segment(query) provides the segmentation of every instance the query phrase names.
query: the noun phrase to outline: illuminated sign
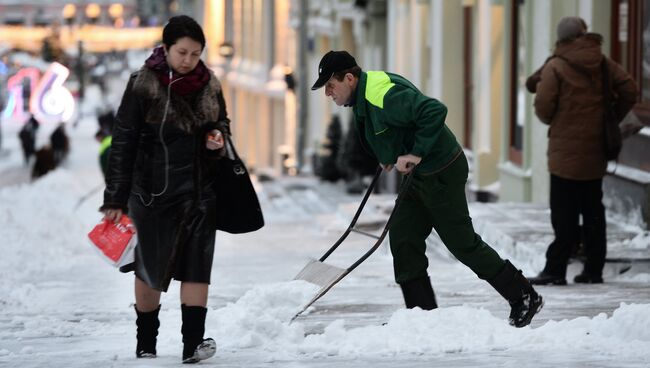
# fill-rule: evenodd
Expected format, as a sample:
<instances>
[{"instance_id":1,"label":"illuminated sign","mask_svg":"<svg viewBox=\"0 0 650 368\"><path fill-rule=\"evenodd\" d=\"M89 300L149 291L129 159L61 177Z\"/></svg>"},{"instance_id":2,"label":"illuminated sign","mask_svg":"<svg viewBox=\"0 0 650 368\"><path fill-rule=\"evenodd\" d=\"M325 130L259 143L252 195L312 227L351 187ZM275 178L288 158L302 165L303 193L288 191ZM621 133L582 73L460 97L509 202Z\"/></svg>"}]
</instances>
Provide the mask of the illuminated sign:
<instances>
[{"instance_id":1,"label":"illuminated sign","mask_svg":"<svg viewBox=\"0 0 650 368\"><path fill-rule=\"evenodd\" d=\"M7 89L10 95L2 117L11 117L17 120L26 120L29 116L25 110L25 98L29 95L29 111L40 124L67 122L72 118L75 108L75 101L69 90L63 84L69 75L69 69L57 62L51 64L42 77L38 68L25 68L20 70L7 81Z\"/></svg>"},{"instance_id":2,"label":"illuminated sign","mask_svg":"<svg viewBox=\"0 0 650 368\"><path fill-rule=\"evenodd\" d=\"M17 120L25 120L29 117L25 110L26 104L24 97L26 93L30 94L35 88L40 76L40 70L37 68L32 67L21 69L14 75L8 79L7 84L8 98L7 105L4 110L2 116L5 118L11 117Z\"/></svg>"},{"instance_id":3,"label":"illuminated sign","mask_svg":"<svg viewBox=\"0 0 650 368\"><path fill-rule=\"evenodd\" d=\"M63 84L69 75L69 69L59 63L53 62L40 80L35 90L32 92L30 100L30 110L39 123L57 123L69 121L73 116L75 104L73 96L68 89L63 86Z\"/></svg>"}]
</instances>

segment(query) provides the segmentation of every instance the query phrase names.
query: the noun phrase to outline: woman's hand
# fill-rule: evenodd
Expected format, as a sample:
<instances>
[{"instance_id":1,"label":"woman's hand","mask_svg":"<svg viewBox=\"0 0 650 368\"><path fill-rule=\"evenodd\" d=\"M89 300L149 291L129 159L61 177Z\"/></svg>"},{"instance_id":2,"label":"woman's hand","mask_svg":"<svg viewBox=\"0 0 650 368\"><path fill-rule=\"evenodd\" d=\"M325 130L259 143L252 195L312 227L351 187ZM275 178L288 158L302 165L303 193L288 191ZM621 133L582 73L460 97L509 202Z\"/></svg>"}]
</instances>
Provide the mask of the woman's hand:
<instances>
[{"instance_id":1,"label":"woman's hand","mask_svg":"<svg viewBox=\"0 0 650 368\"><path fill-rule=\"evenodd\" d=\"M220 149L224 147L224 139L222 134L220 130L215 129L210 131L206 134L206 148L210 150L216 150Z\"/></svg>"},{"instance_id":2,"label":"woman's hand","mask_svg":"<svg viewBox=\"0 0 650 368\"><path fill-rule=\"evenodd\" d=\"M113 222L114 223L118 223L121 218L123 214L123 213L122 209L105 209L107 210L103 210L104 216L104 220L108 220Z\"/></svg>"}]
</instances>

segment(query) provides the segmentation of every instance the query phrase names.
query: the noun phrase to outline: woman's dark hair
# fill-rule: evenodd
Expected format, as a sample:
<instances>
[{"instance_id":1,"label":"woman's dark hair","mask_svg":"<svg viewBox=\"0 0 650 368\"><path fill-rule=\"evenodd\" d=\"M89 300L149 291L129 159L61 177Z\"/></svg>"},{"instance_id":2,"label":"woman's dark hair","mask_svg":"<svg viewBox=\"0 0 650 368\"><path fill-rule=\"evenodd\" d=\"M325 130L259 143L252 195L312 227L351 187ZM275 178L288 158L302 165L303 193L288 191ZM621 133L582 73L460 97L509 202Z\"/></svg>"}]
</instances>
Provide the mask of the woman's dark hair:
<instances>
[{"instance_id":1,"label":"woman's dark hair","mask_svg":"<svg viewBox=\"0 0 650 368\"><path fill-rule=\"evenodd\" d=\"M336 72L331 76L334 78L339 81L342 81L347 73L351 73L354 77L359 78L361 74L362 70L360 66L355 66L351 68L350 68L337 72Z\"/></svg>"},{"instance_id":2,"label":"woman's dark hair","mask_svg":"<svg viewBox=\"0 0 650 368\"><path fill-rule=\"evenodd\" d=\"M192 18L185 15L178 15L170 18L163 30L162 39L163 44L168 48L175 44L180 38L187 37L201 44L201 49L204 49L206 42L202 27Z\"/></svg>"}]
</instances>

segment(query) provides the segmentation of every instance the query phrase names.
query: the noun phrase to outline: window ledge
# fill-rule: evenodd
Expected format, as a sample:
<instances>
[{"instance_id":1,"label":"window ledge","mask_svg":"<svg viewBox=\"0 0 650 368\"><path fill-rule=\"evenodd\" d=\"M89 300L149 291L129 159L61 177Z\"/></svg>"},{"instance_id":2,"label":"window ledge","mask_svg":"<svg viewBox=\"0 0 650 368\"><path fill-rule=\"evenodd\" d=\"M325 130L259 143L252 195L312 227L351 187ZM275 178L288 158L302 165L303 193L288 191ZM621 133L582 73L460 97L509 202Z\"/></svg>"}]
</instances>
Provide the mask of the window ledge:
<instances>
[{"instance_id":1,"label":"window ledge","mask_svg":"<svg viewBox=\"0 0 650 368\"><path fill-rule=\"evenodd\" d=\"M529 169L525 170L519 166L509 161L499 163L499 170L512 176L521 178L530 179L532 176L532 170Z\"/></svg>"}]
</instances>

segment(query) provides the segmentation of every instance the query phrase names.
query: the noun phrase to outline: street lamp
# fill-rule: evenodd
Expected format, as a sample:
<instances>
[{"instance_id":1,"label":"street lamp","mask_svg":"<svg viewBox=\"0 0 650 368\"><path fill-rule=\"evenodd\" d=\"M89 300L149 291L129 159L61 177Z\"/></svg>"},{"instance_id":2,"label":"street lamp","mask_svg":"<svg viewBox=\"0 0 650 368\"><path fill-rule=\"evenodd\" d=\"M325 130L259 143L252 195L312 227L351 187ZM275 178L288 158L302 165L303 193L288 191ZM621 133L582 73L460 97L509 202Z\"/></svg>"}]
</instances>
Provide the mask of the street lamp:
<instances>
[{"instance_id":1,"label":"street lamp","mask_svg":"<svg viewBox=\"0 0 650 368\"><path fill-rule=\"evenodd\" d=\"M118 3L116 3L111 5L110 6L108 10L108 11L111 17L115 19L115 18L119 18L122 16L123 12L123 5Z\"/></svg>"},{"instance_id":2,"label":"street lamp","mask_svg":"<svg viewBox=\"0 0 650 368\"><path fill-rule=\"evenodd\" d=\"M99 5L95 3L90 3L92 4L88 4L85 10L86 17L88 18L89 22L89 23L94 24L96 23L101 13L101 9Z\"/></svg>"},{"instance_id":3,"label":"street lamp","mask_svg":"<svg viewBox=\"0 0 650 368\"><path fill-rule=\"evenodd\" d=\"M225 41L227 42L224 42L218 46L218 51L219 55L227 59L229 59L233 57L234 53L234 47L232 43Z\"/></svg>"},{"instance_id":4,"label":"street lamp","mask_svg":"<svg viewBox=\"0 0 650 368\"><path fill-rule=\"evenodd\" d=\"M69 3L64 6L64 7L62 11L63 18L64 18L67 25L70 26L74 23L74 19L76 14L76 7L73 3Z\"/></svg>"},{"instance_id":5,"label":"street lamp","mask_svg":"<svg viewBox=\"0 0 650 368\"><path fill-rule=\"evenodd\" d=\"M118 3L113 3L115 4L110 5L108 9L108 12L112 20L114 26L118 28L122 27L124 22L122 18L123 12L123 5Z\"/></svg>"}]
</instances>

